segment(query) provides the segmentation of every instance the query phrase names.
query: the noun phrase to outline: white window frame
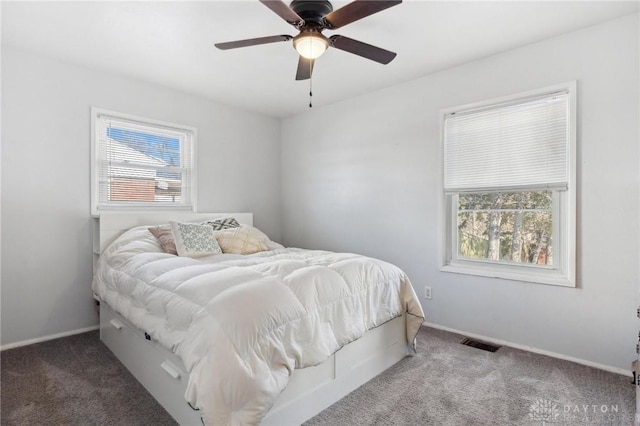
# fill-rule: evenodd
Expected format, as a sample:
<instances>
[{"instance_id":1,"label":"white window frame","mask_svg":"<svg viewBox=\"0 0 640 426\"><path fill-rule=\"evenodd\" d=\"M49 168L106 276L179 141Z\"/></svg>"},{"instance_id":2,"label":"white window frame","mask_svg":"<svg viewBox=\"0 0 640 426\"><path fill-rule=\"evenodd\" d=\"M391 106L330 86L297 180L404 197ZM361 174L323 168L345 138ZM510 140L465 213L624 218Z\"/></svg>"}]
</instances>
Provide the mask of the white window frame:
<instances>
[{"instance_id":1,"label":"white window frame","mask_svg":"<svg viewBox=\"0 0 640 426\"><path fill-rule=\"evenodd\" d=\"M193 211L197 211L197 173L196 168L197 150L197 129L193 127L166 122L104 109L91 106L91 214L95 217L99 216L101 211ZM187 135L190 145L189 149L180 154L188 156L191 167L191 174L188 185L183 187L182 191L188 191L189 201L183 204L149 203L140 202L135 204L113 202L109 203L102 203L99 198L99 176L100 170L99 163L99 142L97 121L100 116L105 116L130 122L134 122L143 126L173 131Z\"/></svg>"},{"instance_id":2,"label":"white window frame","mask_svg":"<svg viewBox=\"0 0 640 426\"><path fill-rule=\"evenodd\" d=\"M574 81L481 102L441 110L440 118L441 140L443 151L446 141L445 120L448 115L457 112L489 107L563 91L568 93L569 112L568 116L569 133L568 142L569 146L568 171L568 190L554 190L552 199L554 262L554 267L524 264L505 263L488 260L461 258L457 256L458 246L457 235L458 195L444 193L444 178L441 187L443 199L443 235L440 271L478 276L569 287L576 287L576 188L577 102L576 97L577 83ZM523 190L516 187L504 187L499 190ZM444 155L441 155L442 169L444 173Z\"/></svg>"}]
</instances>

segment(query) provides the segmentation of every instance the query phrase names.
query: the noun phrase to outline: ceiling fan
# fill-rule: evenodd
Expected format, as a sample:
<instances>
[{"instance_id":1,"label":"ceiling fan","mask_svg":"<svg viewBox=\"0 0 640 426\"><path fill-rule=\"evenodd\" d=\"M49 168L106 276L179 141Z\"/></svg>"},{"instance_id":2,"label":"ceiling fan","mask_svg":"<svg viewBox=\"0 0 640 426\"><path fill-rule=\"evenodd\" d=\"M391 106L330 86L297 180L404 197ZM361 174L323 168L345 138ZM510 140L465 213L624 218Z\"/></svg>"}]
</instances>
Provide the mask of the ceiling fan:
<instances>
[{"instance_id":1,"label":"ceiling fan","mask_svg":"<svg viewBox=\"0 0 640 426\"><path fill-rule=\"evenodd\" d=\"M288 7L282 0L258 0L288 23L294 26L299 32L298 36L279 35L248 39L214 44L218 48L224 50L277 42L293 40L293 45L300 55L296 76L296 80L310 79L315 59L322 55L328 47L333 47L374 61L383 64L387 64L395 58L396 53L340 35L333 35L327 38L322 34L322 30L333 30L401 3L403 0L356 0L334 11L330 2L326 0L293 0Z\"/></svg>"}]
</instances>

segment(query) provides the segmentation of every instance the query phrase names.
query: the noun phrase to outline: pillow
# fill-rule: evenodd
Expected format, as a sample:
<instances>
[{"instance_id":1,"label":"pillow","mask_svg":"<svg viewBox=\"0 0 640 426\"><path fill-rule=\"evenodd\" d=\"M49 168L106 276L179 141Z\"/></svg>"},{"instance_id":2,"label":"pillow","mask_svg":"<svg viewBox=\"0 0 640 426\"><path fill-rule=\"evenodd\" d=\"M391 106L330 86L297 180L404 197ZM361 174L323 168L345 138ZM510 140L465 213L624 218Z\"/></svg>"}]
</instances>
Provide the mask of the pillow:
<instances>
[{"instance_id":1,"label":"pillow","mask_svg":"<svg viewBox=\"0 0 640 426\"><path fill-rule=\"evenodd\" d=\"M222 219L218 219L202 222L203 225L209 225L213 227L213 230L220 230L234 228L239 227L240 225L235 218L224 218Z\"/></svg>"},{"instance_id":2,"label":"pillow","mask_svg":"<svg viewBox=\"0 0 640 426\"><path fill-rule=\"evenodd\" d=\"M151 233L157 238L163 250L167 253L177 255L175 240L170 225L162 225L148 228ZM217 219L203 222L200 224L211 226L214 230L218 230L234 228L240 226L240 225L235 218L224 218L222 219Z\"/></svg>"},{"instance_id":3,"label":"pillow","mask_svg":"<svg viewBox=\"0 0 640 426\"><path fill-rule=\"evenodd\" d=\"M177 252L174 238L170 225L163 225L147 228L157 239L161 247L165 252L170 254L177 255Z\"/></svg>"},{"instance_id":4,"label":"pillow","mask_svg":"<svg viewBox=\"0 0 640 426\"><path fill-rule=\"evenodd\" d=\"M270 238L256 228L246 225L240 225L239 227L217 231L213 232L223 253L246 254L251 254L263 251L269 250L267 243Z\"/></svg>"},{"instance_id":5,"label":"pillow","mask_svg":"<svg viewBox=\"0 0 640 426\"><path fill-rule=\"evenodd\" d=\"M282 244L269 240L265 242L267 249L267 250L271 250L282 249L285 247Z\"/></svg>"},{"instance_id":6,"label":"pillow","mask_svg":"<svg viewBox=\"0 0 640 426\"><path fill-rule=\"evenodd\" d=\"M174 221L170 221L170 225L174 235L177 255L195 258L216 254L221 254L222 251L214 235L213 228L209 225L205 225L189 223L183 223Z\"/></svg>"}]
</instances>

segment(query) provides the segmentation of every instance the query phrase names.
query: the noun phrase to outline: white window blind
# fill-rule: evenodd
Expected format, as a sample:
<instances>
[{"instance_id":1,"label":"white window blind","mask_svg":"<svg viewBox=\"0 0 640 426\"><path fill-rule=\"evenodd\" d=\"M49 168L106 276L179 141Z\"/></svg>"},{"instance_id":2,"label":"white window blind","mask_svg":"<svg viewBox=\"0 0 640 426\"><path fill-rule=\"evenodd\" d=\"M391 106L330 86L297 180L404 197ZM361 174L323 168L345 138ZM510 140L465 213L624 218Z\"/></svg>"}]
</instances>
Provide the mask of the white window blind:
<instances>
[{"instance_id":1,"label":"white window blind","mask_svg":"<svg viewBox=\"0 0 640 426\"><path fill-rule=\"evenodd\" d=\"M148 208L193 209L194 183L194 144L195 135L193 129L173 127L152 122L145 122L102 113L97 113L94 118L95 144L95 173L97 185L95 197L97 197L96 210L136 208Z\"/></svg>"},{"instance_id":2,"label":"white window blind","mask_svg":"<svg viewBox=\"0 0 640 426\"><path fill-rule=\"evenodd\" d=\"M446 193L458 192L489 191L505 188L535 188L566 189L569 181L569 92L558 92L546 95L483 108L460 111L446 115L444 119L444 188Z\"/></svg>"}]
</instances>

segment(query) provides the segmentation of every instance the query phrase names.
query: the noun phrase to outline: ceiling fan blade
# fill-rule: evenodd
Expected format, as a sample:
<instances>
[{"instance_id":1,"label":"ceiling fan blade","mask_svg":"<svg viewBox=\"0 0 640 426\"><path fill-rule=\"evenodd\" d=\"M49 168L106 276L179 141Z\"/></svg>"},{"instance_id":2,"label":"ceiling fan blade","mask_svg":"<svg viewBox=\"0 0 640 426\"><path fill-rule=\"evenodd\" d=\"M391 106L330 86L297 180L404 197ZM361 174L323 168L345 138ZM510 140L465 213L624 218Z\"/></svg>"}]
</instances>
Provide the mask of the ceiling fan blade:
<instances>
[{"instance_id":1,"label":"ceiling fan blade","mask_svg":"<svg viewBox=\"0 0 640 426\"><path fill-rule=\"evenodd\" d=\"M296 27L300 27L305 23L303 19L295 12L288 6L283 2L279 0L260 0L260 2L270 9L279 16L287 22L292 25Z\"/></svg>"},{"instance_id":2,"label":"ceiling fan blade","mask_svg":"<svg viewBox=\"0 0 640 426\"><path fill-rule=\"evenodd\" d=\"M336 29L373 14L402 3L402 0L391 0L387 1L379 0L356 0L330 13L324 18L328 29Z\"/></svg>"},{"instance_id":3,"label":"ceiling fan blade","mask_svg":"<svg viewBox=\"0 0 640 426\"><path fill-rule=\"evenodd\" d=\"M258 45L291 40L294 37L287 35L279 35L275 36L272 36L256 38L226 42L220 43L216 43L214 46L222 50L225 50Z\"/></svg>"},{"instance_id":4,"label":"ceiling fan blade","mask_svg":"<svg viewBox=\"0 0 640 426\"><path fill-rule=\"evenodd\" d=\"M296 76L296 80L303 80L310 79L313 69L315 63L314 59L309 59L302 57L304 56L299 56L299 58Z\"/></svg>"},{"instance_id":5,"label":"ceiling fan blade","mask_svg":"<svg viewBox=\"0 0 640 426\"><path fill-rule=\"evenodd\" d=\"M335 35L330 37L331 46L344 51L355 54L382 64L387 64L393 60L396 56L396 53L371 45L346 37L338 35Z\"/></svg>"}]
</instances>

